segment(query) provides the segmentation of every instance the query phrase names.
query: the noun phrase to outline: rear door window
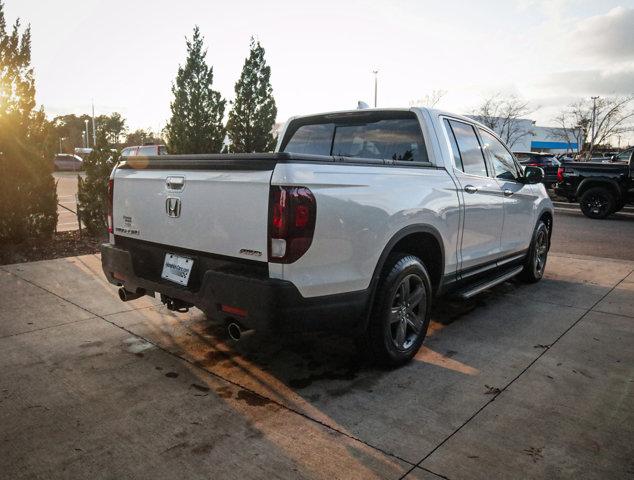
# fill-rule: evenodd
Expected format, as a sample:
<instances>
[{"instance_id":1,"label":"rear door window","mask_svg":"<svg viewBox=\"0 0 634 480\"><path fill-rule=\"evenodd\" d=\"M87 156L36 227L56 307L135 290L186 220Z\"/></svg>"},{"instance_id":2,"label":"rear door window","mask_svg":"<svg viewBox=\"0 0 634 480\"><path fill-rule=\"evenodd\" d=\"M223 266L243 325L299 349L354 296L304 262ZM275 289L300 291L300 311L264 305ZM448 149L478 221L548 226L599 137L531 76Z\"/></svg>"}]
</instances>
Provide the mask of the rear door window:
<instances>
[{"instance_id":1,"label":"rear door window","mask_svg":"<svg viewBox=\"0 0 634 480\"><path fill-rule=\"evenodd\" d=\"M447 120L451 128L449 134L453 134L455 142L455 146L451 146L459 151L454 153L454 157L458 156L460 163L455 165L468 174L487 177L487 168L484 156L480 144L473 126L459 121L451 120Z\"/></svg>"}]
</instances>

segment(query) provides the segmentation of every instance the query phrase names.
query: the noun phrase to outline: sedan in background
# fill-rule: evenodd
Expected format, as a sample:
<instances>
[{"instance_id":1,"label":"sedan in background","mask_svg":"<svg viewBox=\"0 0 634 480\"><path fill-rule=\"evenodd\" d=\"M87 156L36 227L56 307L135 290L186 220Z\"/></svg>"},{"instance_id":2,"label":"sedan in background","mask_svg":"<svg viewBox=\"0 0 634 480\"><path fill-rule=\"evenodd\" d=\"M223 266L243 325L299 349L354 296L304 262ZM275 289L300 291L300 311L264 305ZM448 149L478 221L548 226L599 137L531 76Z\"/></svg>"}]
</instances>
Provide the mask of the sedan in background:
<instances>
[{"instance_id":1,"label":"sedan in background","mask_svg":"<svg viewBox=\"0 0 634 480\"><path fill-rule=\"evenodd\" d=\"M514 152L514 155L523 166L534 166L542 168L544 171L544 176L543 183L548 187L550 187L557 183L557 172L561 163L554 154L541 153L535 152Z\"/></svg>"},{"instance_id":2,"label":"sedan in background","mask_svg":"<svg viewBox=\"0 0 634 480\"><path fill-rule=\"evenodd\" d=\"M54 169L57 171L79 171L83 169L83 162L82 158L77 155L69 154L60 154L55 154L54 161Z\"/></svg>"}]
</instances>

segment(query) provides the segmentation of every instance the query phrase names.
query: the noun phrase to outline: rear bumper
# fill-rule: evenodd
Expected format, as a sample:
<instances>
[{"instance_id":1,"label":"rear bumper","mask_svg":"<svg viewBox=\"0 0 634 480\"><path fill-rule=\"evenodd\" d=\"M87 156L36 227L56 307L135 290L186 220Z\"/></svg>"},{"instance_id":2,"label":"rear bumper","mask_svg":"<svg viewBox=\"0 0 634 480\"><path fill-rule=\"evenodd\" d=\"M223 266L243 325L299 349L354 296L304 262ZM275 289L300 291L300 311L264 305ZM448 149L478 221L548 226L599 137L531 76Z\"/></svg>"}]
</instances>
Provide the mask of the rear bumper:
<instances>
[{"instance_id":1,"label":"rear bumper","mask_svg":"<svg viewBox=\"0 0 634 480\"><path fill-rule=\"evenodd\" d=\"M363 291L308 298L303 297L291 282L277 279L265 278L260 275L251 276L242 267L239 273L208 268L203 272L199 272L199 281L196 290L180 286L165 280L155 278L149 279L136 274L132 251L107 243L101 245L102 267L109 282L115 285L123 286L130 291L145 290L148 294L159 293L198 307L213 318L237 320L245 329L293 332L298 331L337 330L351 330L364 324L369 291ZM245 316L227 314L220 309L222 304L247 311Z\"/></svg>"}]
</instances>

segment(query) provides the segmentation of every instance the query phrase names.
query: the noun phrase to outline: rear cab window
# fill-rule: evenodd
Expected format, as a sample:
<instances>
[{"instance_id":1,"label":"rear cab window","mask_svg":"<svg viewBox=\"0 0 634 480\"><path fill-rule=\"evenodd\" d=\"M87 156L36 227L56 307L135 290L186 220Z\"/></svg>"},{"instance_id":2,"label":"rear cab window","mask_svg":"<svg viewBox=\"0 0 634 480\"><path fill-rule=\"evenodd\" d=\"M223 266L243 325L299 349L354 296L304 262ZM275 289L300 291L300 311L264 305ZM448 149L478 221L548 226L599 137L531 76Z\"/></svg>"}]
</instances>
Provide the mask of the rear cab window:
<instances>
[{"instance_id":1,"label":"rear cab window","mask_svg":"<svg viewBox=\"0 0 634 480\"><path fill-rule=\"evenodd\" d=\"M149 145L147 146L143 146L138 149L137 155L142 156L152 156L157 154L157 146L153 145Z\"/></svg>"},{"instance_id":2,"label":"rear cab window","mask_svg":"<svg viewBox=\"0 0 634 480\"><path fill-rule=\"evenodd\" d=\"M123 149L121 153L121 156L132 156L136 155L136 153L137 147L128 147L124 149Z\"/></svg>"},{"instance_id":3,"label":"rear cab window","mask_svg":"<svg viewBox=\"0 0 634 480\"><path fill-rule=\"evenodd\" d=\"M380 160L391 160L395 162L425 163L429 161L419 121L412 112L363 112L358 114L331 115L298 119L290 124L282 144L281 151L290 153L322 155L349 158L358 158Z\"/></svg>"}]
</instances>

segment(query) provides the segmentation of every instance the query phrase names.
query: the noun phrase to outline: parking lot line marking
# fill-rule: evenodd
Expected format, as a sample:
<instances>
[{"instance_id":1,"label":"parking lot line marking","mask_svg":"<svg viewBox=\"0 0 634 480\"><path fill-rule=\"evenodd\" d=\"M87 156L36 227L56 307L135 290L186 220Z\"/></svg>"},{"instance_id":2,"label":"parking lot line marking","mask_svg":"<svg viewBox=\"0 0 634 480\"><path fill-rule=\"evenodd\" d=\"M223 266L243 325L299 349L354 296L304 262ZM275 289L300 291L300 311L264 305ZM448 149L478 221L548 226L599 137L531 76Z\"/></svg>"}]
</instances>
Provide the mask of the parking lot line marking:
<instances>
[{"instance_id":1,"label":"parking lot line marking","mask_svg":"<svg viewBox=\"0 0 634 480\"><path fill-rule=\"evenodd\" d=\"M402 480L417 467L421 468L421 464L446 443L464 427L468 424L500 395L505 391L538 361L543 356L552 349L552 347L592 311L596 306L622 283L634 270L634 269L627 273L624 277L589 308L575 321L558 336L550 345L548 349L543 349L539 355L534 359L517 375L512 379L486 402L462 424L457 428L435 447L429 452L412 468L398 479Z\"/></svg>"}]
</instances>

